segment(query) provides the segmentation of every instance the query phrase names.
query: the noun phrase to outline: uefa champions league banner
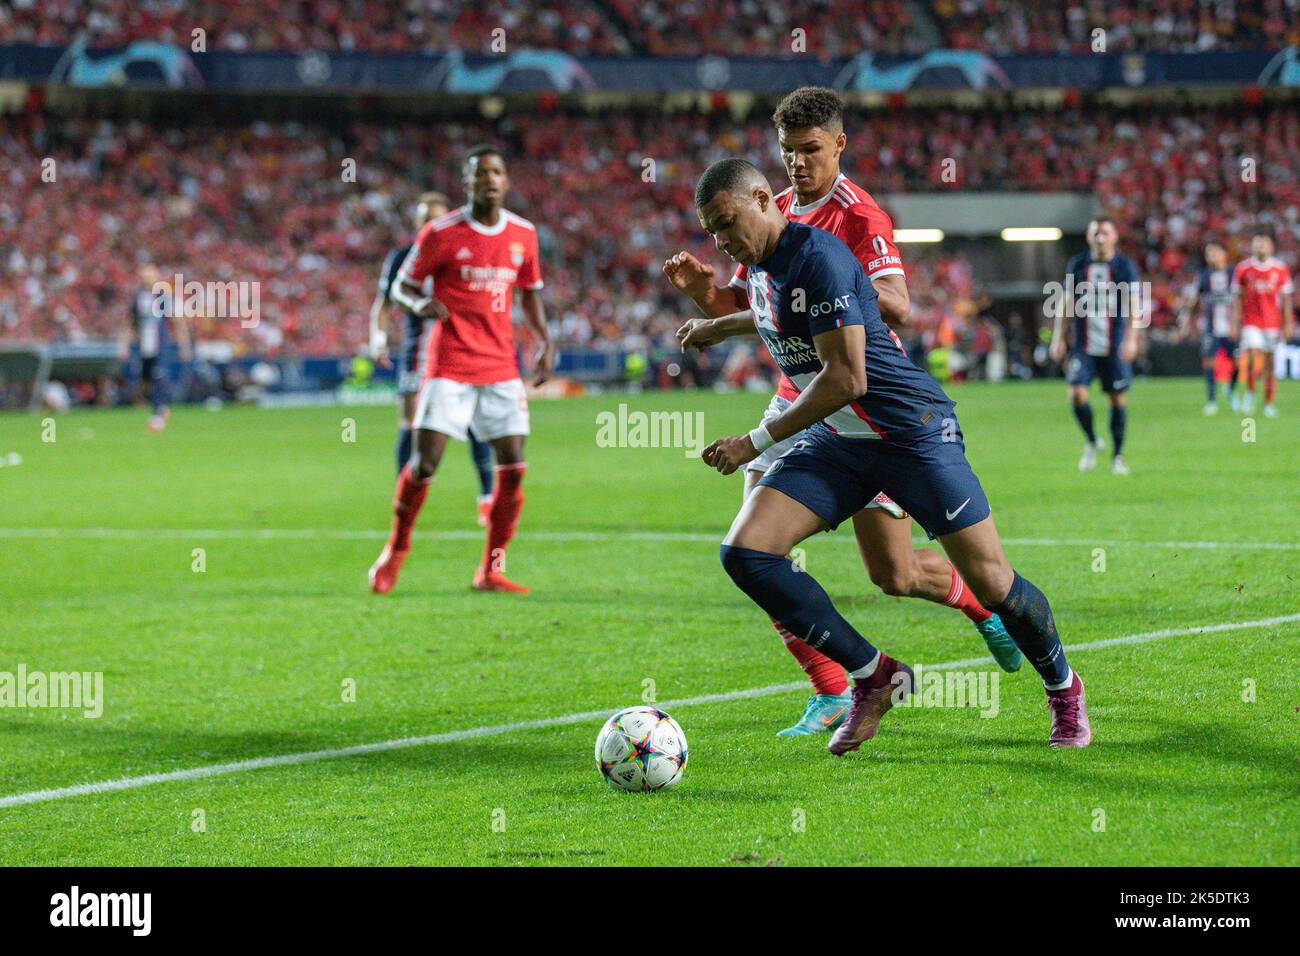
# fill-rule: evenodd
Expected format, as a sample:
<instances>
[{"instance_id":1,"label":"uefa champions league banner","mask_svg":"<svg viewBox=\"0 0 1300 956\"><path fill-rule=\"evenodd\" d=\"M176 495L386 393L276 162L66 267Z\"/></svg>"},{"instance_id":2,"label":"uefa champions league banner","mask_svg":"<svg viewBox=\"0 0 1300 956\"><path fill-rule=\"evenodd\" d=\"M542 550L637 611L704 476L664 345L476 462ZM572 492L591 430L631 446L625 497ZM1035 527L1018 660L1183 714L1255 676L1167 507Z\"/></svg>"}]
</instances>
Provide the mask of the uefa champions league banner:
<instances>
[{"instance_id":1,"label":"uefa champions league banner","mask_svg":"<svg viewBox=\"0 0 1300 956\"><path fill-rule=\"evenodd\" d=\"M691 89L781 93L800 85L824 85L848 91L900 92L921 88L1008 89L1040 87L1090 89L1168 85L1245 85L1300 86L1300 50L1174 54L1090 54L1063 56L991 56L971 51L935 50L917 57L863 53L848 59L823 61L810 57L769 58L683 57L576 57L559 51L524 49L498 56L452 52L425 54L377 55L354 53L195 53L177 45L145 41L114 49L20 45L0 47L0 79L93 87L129 85L228 90L286 90L324 89L436 91L451 94L606 91L657 92Z\"/></svg>"}]
</instances>

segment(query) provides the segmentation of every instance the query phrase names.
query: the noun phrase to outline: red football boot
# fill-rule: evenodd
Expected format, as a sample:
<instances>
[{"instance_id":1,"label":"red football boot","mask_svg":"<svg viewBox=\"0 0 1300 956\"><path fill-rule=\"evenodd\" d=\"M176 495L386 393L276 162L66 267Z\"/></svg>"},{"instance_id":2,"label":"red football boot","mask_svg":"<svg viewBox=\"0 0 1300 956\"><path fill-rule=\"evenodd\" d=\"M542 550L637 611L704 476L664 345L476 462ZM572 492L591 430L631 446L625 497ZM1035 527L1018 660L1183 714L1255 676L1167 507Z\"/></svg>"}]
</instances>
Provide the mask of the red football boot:
<instances>
[{"instance_id":1,"label":"red football boot","mask_svg":"<svg viewBox=\"0 0 1300 956\"><path fill-rule=\"evenodd\" d=\"M476 590L483 591L492 591L522 594L529 594L529 588L513 583L499 572L485 571L481 566L473 579L472 587Z\"/></svg>"},{"instance_id":2,"label":"red football boot","mask_svg":"<svg viewBox=\"0 0 1300 956\"><path fill-rule=\"evenodd\" d=\"M394 586L401 568L409 553L409 549L399 550L393 550L391 543L386 545L378 558L369 570L368 575L372 591L377 594L388 594Z\"/></svg>"}]
</instances>

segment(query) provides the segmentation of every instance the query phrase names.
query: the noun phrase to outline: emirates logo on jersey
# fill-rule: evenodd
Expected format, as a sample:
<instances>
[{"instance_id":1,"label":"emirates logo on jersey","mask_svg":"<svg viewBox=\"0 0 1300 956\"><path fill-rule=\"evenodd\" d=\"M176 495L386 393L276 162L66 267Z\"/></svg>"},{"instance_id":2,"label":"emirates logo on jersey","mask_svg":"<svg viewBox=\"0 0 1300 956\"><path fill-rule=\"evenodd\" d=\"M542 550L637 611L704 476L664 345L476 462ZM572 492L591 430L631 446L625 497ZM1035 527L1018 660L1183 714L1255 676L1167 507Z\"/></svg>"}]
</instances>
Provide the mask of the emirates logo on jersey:
<instances>
[{"instance_id":1,"label":"emirates logo on jersey","mask_svg":"<svg viewBox=\"0 0 1300 956\"><path fill-rule=\"evenodd\" d=\"M525 248L523 244L519 242L511 242L509 248L511 260L516 269L521 267L523 263L525 255Z\"/></svg>"}]
</instances>

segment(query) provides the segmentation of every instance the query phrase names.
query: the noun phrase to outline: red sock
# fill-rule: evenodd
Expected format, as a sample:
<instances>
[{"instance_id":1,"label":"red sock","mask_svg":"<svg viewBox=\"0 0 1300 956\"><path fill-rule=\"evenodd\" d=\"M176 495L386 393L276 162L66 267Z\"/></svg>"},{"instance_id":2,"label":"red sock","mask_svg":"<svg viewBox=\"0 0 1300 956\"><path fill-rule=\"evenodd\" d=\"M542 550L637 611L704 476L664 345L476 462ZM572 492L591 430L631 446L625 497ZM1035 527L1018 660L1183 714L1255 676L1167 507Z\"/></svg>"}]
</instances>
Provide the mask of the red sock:
<instances>
[{"instance_id":1,"label":"red sock","mask_svg":"<svg viewBox=\"0 0 1300 956\"><path fill-rule=\"evenodd\" d=\"M773 619L773 626L782 638L787 648L807 674L817 694L842 695L847 687L847 678L842 667L818 651L796 637Z\"/></svg>"},{"instance_id":2,"label":"red sock","mask_svg":"<svg viewBox=\"0 0 1300 956\"><path fill-rule=\"evenodd\" d=\"M1264 392L1265 392L1265 404L1273 404L1276 388L1276 379L1275 377L1266 381Z\"/></svg>"},{"instance_id":3,"label":"red sock","mask_svg":"<svg viewBox=\"0 0 1300 956\"><path fill-rule=\"evenodd\" d=\"M960 609L973 623L980 624L989 619L993 614L983 607L967 586L955 567L950 566L952 571L952 581L949 593L944 602L946 605Z\"/></svg>"},{"instance_id":4,"label":"red sock","mask_svg":"<svg viewBox=\"0 0 1300 956\"><path fill-rule=\"evenodd\" d=\"M410 534L428 493L429 484L420 481L411 474L409 466L402 469L397 481L394 505L394 517L388 545L394 550L407 550L410 546Z\"/></svg>"},{"instance_id":5,"label":"red sock","mask_svg":"<svg viewBox=\"0 0 1300 956\"><path fill-rule=\"evenodd\" d=\"M483 565L485 572L504 573L506 547L514 535L524 500L521 486L527 463L519 462L513 464L497 465L495 488L488 516L487 534Z\"/></svg>"}]
</instances>

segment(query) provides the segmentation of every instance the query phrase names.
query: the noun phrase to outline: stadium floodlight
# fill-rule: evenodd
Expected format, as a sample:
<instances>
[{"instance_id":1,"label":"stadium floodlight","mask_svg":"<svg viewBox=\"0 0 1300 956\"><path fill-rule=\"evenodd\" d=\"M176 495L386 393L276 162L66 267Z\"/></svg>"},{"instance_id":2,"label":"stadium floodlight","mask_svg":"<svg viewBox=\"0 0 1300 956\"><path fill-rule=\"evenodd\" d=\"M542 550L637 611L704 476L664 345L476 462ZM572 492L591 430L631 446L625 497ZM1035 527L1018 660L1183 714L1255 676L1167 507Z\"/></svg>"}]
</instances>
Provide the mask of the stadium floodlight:
<instances>
[{"instance_id":1,"label":"stadium floodlight","mask_svg":"<svg viewBox=\"0 0 1300 956\"><path fill-rule=\"evenodd\" d=\"M944 233L942 229L934 228L902 228L894 230L894 240L896 244L915 243L934 243L941 242L944 238Z\"/></svg>"},{"instance_id":2,"label":"stadium floodlight","mask_svg":"<svg viewBox=\"0 0 1300 956\"><path fill-rule=\"evenodd\" d=\"M1057 227L1008 227L1001 230L1001 238L1005 241L1012 242L1035 241L1059 241L1062 237L1062 230Z\"/></svg>"}]
</instances>

